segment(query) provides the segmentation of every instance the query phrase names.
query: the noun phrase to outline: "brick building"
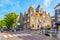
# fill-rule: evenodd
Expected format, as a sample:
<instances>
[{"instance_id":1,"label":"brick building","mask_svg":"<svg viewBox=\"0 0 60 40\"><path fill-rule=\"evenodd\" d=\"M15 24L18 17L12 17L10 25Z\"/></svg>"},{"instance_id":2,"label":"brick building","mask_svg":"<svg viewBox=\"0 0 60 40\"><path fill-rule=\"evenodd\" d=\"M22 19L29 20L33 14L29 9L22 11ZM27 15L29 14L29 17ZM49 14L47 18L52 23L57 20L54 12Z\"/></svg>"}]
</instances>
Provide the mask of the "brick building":
<instances>
[{"instance_id":1,"label":"brick building","mask_svg":"<svg viewBox=\"0 0 60 40\"><path fill-rule=\"evenodd\" d=\"M29 8L27 13L25 12L22 17L21 13L20 15L20 19L19 22L20 20L20 25L23 25L23 27L29 29L27 28L35 30L42 28L47 28L45 27L51 28L51 18L49 12L48 14L44 11L43 10L40 6L39 4L38 7L37 7L35 12L34 13L34 9L31 5Z\"/></svg>"}]
</instances>

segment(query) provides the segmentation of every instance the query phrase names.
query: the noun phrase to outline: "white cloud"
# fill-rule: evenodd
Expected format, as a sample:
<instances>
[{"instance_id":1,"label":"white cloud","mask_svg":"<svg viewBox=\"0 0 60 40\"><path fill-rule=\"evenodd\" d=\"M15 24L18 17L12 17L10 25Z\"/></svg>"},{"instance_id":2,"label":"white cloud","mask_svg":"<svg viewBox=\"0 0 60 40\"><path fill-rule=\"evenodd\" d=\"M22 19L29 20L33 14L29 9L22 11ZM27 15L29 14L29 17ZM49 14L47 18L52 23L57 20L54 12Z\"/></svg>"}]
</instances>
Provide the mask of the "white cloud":
<instances>
[{"instance_id":1,"label":"white cloud","mask_svg":"<svg viewBox=\"0 0 60 40\"><path fill-rule=\"evenodd\" d=\"M44 0L45 3L44 3L46 7L49 7L52 1L53 0Z\"/></svg>"}]
</instances>

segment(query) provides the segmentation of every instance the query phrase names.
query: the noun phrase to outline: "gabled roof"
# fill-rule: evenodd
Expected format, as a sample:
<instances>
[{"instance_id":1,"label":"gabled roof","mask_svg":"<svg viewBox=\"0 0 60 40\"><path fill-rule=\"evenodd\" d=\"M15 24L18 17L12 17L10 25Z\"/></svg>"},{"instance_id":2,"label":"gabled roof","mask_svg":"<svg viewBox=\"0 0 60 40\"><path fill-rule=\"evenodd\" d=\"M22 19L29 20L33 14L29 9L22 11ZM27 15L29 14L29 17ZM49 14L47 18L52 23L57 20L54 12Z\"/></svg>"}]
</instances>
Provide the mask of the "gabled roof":
<instances>
[{"instance_id":1,"label":"gabled roof","mask_svg":"<svg viewBox=\"0 0 60 40\"><path fill-rule=\"evenodd\" d=\"M54 8L54 9L59 6L60 6L60 3Z\"/></svg>"}]
</instances>

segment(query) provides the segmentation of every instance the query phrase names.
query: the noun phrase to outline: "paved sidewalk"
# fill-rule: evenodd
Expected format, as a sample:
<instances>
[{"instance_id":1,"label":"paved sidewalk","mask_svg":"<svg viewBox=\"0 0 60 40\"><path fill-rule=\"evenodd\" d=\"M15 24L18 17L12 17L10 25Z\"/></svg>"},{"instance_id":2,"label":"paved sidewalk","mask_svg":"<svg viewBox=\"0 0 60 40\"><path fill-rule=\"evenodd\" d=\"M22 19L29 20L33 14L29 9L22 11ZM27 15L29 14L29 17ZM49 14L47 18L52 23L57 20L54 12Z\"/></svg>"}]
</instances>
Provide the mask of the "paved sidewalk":
<instances>
[{"instance_id":1,"label":"paved sidewalk","mask_svg":"<svg viewBox=\"0 0 60 40\"><path fill-rule=\"evenodd\" d=\"M51 37L40 34L36 32L31 33L39 37L44 37L48 40L60 40L60 37L59 39L54 37Z\"/></svg>"},{"instance_id":2,"label":"paved sidewalk","mask_svg":"<svg viewBox=\"0 0 60 40\"><path fill-rule=\"evenodd\" d=\"M34 32L34 31L28 31L27 29L26 31L20 31L20 32L7 32L7 33L6 32L0 33L1 37L3 38L3 40L59 40L59 39L53 37L49 37L44 35L38 34L37 32ZM23 34L21 35L21 34ZM23 36L22 36L23 35ZM26 36L27 35L27 36Z\"/></svg>"},{"instance_id":3,"label":"paved sidewalk","mask_svg":"<svg viewBox=\"0 0 60 40\"><path fill-rule=\"evenodd\" d=\"M2 37L0 35L0 40L2 40Z\"/></svg>"}]
</instances>

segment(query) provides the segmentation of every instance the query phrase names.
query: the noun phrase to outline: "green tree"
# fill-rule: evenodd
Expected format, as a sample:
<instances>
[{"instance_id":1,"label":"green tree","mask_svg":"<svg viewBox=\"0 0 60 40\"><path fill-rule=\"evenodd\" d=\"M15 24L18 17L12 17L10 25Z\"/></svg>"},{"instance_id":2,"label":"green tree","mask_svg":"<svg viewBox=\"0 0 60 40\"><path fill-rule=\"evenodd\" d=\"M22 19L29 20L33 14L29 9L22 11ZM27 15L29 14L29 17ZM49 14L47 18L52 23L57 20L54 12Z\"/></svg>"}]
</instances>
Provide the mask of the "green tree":
<instances>
[{"instance_id":1,"label":"green tree","mask_svg":"<svg viewBox=\"0 0 60 40\"><path fill-rule=\"evenodd\" d=\"M5 27L5 22L6 21L2 20L0 22L0 30L4 25Z\"/></svg>"},{"instance_id":2,"label":"green tree","mask_svg":"<svg viewBox=\"0 0 60 40\"><path fill-rule=\"evenodd\" d=\"M12 12L7 14L6 14L4 19L5 21L5 25L6 25L8 29L13 28L13 23L15 27L16 23L17 25L17 21L18 15L16 13Z\"/></svg>"}]
</instances>

